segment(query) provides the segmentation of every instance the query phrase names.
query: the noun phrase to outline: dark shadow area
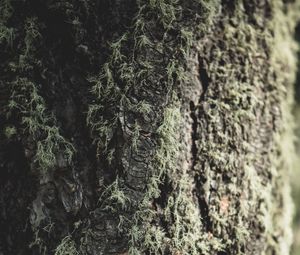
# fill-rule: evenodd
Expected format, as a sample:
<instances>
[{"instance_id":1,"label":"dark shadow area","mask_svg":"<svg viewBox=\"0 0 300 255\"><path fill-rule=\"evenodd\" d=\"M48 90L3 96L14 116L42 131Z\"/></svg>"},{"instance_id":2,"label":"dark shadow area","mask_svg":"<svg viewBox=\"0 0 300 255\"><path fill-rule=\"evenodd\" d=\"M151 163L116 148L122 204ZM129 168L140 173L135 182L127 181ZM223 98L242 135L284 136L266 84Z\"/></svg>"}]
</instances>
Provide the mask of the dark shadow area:
<instances>
[{"instance_id":1,"label":"dark shadow area","mask_svg":"<svg viewBox=\"0 0 300 255\"><path fill-rule=\"evenodd\" d=\"M30 225L29 218L31 202L36 191L35 181L29 170L21 144L12 140L11 142L5 142L0 144L1 147L6 149L0 151L0 159L2 163L0 166L0 244L0 254L17 254L21 255L26 254L30 254L29 247L32 240L31 238L33 234ZM20 247L24 248L20 252Z\"/></svg>"}]
</instances>

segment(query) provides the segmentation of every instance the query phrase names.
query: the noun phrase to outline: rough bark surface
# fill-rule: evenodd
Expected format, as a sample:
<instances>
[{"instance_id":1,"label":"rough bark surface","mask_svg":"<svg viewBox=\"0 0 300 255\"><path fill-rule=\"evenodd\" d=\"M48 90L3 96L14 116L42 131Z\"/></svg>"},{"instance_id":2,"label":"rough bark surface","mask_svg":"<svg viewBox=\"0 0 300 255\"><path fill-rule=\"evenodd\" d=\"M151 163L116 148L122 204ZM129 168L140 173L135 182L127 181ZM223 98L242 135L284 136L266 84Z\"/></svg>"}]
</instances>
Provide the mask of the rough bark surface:
<instances>
[{"instance_id":1,"label":"rough bark surface","mask_svg":"<svg viewBox=\"0 0 300 255\"><path fill-rule=\"evenodd\" d=\"M290 228L291 208L288 179L293 148L291 134L293 126L290 114L293 95L292 90L296 68L293 35L299 17L300 3L292 0L129 0L25 1L0 0L0 93L0 119L1 123L0 144L0 255L21 254L89 255L110 254L202 254L206 255L245 254L288 255L291 238Z\"/></svg>"}]
</instances>

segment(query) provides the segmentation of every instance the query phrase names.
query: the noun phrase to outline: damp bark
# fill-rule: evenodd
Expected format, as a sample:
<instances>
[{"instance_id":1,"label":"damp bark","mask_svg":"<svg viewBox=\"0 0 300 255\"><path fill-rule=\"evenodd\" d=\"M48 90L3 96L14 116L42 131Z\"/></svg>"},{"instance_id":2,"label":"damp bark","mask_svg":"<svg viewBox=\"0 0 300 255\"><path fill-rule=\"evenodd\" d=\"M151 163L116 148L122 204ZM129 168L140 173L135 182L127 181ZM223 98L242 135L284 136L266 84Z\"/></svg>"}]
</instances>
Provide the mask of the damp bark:
<instances>
[{"instance_id":1,"label":"damp bark","mask_svg":"<svg viewBox=\"0 0 300 255\"><path fill-rule=\"evenodd\" d=\"M0 96L0 202L0 254L90 255L103 254L177 254L256 254L288 255L291 240L290 223L292 208L289 191L289 172L294 151L292 140L293 121L290 113L293 102L293 86L296 69L295 53L297 49L293 40L294 28L299 20L300 1L224 0L176 0L48 1L30 0L26 1L0 0L0 43L1 47Z\"/></svg>"}]
</instances>

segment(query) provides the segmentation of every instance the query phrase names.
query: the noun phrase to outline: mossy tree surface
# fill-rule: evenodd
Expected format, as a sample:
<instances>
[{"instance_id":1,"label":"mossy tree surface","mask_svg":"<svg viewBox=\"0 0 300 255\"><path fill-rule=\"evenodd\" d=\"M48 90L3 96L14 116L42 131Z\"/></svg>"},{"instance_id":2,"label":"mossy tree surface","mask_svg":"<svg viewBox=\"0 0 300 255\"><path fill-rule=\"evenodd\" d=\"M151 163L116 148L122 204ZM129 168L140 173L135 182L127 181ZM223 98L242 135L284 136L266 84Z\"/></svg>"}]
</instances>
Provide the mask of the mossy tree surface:
<instances>
[{"instance_id":1,"label":"mossy tree surface","mask_svg":"<svg viewBox=\"0 0 300 255\"><path fill-rule=\"evenodd\" d=\"M292 135L293 124L290 113L292 103L296 48L293 39L294 28L298 21L299 3L293 0L132 0L26 1L0 0L0 34L1 56L0 87L1 91L0 178L1 217L0 222L0 254L54 254L59 255L90 254L174 254L246 254L289 255L291 207L288 179L293 152Z\"/></svg>"}]
</instances>

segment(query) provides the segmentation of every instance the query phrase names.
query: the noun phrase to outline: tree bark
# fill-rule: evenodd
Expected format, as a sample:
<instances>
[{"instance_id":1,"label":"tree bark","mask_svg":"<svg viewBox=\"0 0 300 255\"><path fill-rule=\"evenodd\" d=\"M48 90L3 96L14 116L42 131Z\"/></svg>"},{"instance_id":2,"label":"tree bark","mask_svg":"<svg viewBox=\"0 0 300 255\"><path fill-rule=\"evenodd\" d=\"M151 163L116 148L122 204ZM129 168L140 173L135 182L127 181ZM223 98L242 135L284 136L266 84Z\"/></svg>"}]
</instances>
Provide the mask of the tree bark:
<instances>
[{"instance_id":1,"label":"tree bark","mask_svg":"<svg viewBox=\"0 0 300 255\"><path fill-rule=\"evenodd\" d=\"M293 144L291 108L293 101L293 84L296 71L294 30L299 18L300 3L292 0L134 0L127 1L115 0L44 1L37 0L0 0L0 43L1 47L0 96L1 145L0 150L0 255L21 254L89 255L110 254L204 254L246 254L287 255L292 240L290 226L292 207L289 188L289 172L294 151Z\"/></svg>"}]
</instances>

